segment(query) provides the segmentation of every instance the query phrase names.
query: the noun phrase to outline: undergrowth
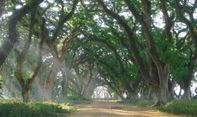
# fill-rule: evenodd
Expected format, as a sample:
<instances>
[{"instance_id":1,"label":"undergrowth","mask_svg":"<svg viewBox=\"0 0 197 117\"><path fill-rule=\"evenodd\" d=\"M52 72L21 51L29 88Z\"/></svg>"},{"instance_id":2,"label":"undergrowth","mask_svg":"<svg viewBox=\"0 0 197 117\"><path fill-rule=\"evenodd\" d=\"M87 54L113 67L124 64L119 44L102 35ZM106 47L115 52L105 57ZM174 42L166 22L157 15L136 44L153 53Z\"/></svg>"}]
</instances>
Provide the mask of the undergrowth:
<instances>
[{"instance_id":1,"label":"undergrowth","mask_svg":"<svg viewBox=\"0 0 197 117\"><path fill-rule=\"evenodd\" d=\"M169 102L165 105L161 107L158 108L160 111L165 112L177 114L186 115L193 116L197 116L197 100L186 101L180 100L178 101L173 101Z\"/></svg>"},{"instance_id":2,"label":"undergrowth","mask_svg":"<svg viewBox=\"0 0 197 117\"><path fill-rule=\"evenodd\" d=\"M17 101L8 102L6 101L2 101L1 99L0 106L0 117L56 117L58 114L58 116L62 114L65 117L65 113L66 114L74 110L75 109L68 104L63 103L45 102L37 102L25 103Z\"/></svg>"},{"instance_id":3,"label":"undergrowth","mask_svg":"<svg viewBox=\"0 0 197 117\"><path fill-rule=\"evenodd\" d=\"M128 105L141 107L145 107L153 105L154 101L152 100L125 100L118 102L121 103Z\"/></svg>"}]
</instances>

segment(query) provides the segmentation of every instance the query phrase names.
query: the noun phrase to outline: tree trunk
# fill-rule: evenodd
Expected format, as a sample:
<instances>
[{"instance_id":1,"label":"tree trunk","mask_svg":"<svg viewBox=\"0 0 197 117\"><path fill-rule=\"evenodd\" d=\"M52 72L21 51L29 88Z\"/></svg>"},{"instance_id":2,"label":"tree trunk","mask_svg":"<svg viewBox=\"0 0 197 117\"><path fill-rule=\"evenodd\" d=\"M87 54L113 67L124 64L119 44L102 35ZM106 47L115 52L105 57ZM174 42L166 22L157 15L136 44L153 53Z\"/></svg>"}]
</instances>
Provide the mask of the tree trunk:
<instances>
[{"instance_id":1,"label":"tree trunk","mask_svg":"<svg viewBox=\"0 0 197 117\"><path fill-rule=\"evenodd\" d=\"M141 97L140 97L143 101L144 99L147 100L152 100L153 98L153 92L151 87L145 87L148 89L143 89L145 90L141 93Z\"/></svg>"},{"instance_id":2,"label":"tree trunk","mask_svg":"<svg viewBox=\"0 0 197 117\"><path fill-rule=\"evenodd\" d=\"M194 72L195 66L194 66L197 56L197 55L195 55L191 54L190 60L188 64L188 72L186 76L184 78L183 76L182 88L184 91L184 95L183 93L182 99L186 100L190 100L191 98L191 94L190 90L191 82L194 77L193 73L194 74L193 70ZM193 56L195 57L192 57Z\"/></svg>"},{"instance_id":3,"label":"tree trunk","mask_svg":"<svg viewBox=\"0 0 197 117\"><path fill-rule=\"evenodd\" d=\"M174 99L174 92L175 82L173 80L169 80L168 85L169 94L168 99L171 99L169 100Z\"/></svg>"},{"instance_id":4,"label":"tree trunk","mask_svg":"<svg viewBox=\"0 0 197 117\"><path fill-rule=\"evenodd\" d=\"M156 89L155 95L155 99L156 97L155 103L151 106L161 106L165 104L167 100L167 89L165 87L161 88L161 87L157 90Z\"/></svg>"},{"instance_id":5,"label":"tree trunk","mask_svg":"<svg viewBox=\"0 0 197 117\"><path fill-rule=\"evenodd\" d=\"M183 87L184 93L182 97L183 100L191 100L191 97L190 86L188 85Z\"/></svg>"},{"instance_id":6,"label":"tree trunk","mask_svg":"<svg viewBox=\"0 0 197 117\"><path fill-rule=\"evenodd\" d=\"M63 75L62 86L62 96L65 97L67 96L68 82L65 76L66 75Z\"/></svg>"},{"instance_id":7,"label":"tree trunk","mask_svg":"<svg viewBox=\"0 0 197 117\"><path fill-rule=\"evenodd\" d=\"M22 94L23 102L29 102L29 92L28 88L24 87L22 89Z\"/></svg>"},{"instance_id":8,"label":"tree trunk","mask_svg":"<svg viewBox=\"0 0 197 117\"><path fill-rule=\"evenodd\" d=\"M160 106L164 105L167 101L168 93L169 95L168 86L168 81L169 73L168 69L169 70L168 66L165 66L162 72L158 72L158 76L160 77L159 80L160 78L159 83L159 87L157 88L160 88L155 90L156 92L155 91L156 100L154 105L152 106Z\"/></svg>"},{"instance_id":9,"label":"tree trunk","mask_svg":"<svg viewBox=\"0 0 197 117\"><path fill-rule=\"evenodd\" d=\"M5 0L1 0L0 3L0 18L3 13L5 6Z\"/></svg>"},{"instance_id":10,"label":"tree trunk","mask_svg":"<svg viewBox=\"0 0 197 117\"><path fill-rule=\"evenodd\" d=\"M138 98L138 93L136 92L128 92L127 95L127 99L131 100L132 101L136 101Z\"/></svg>"},{"instance_id":11,"label":"tree trunk","mask_svg":"<svg viewBox=\"0 0 197 117\"><path fill-rule=\"evenodd\" d=\"M52 67L47 77L44 88L45 94L43 96L45 100L52 100L52 94L54 86L54 81L57 75L57 74L61 67L61 63L63 62L59 61L56 57L53 57L52 62L52 64L53 62Z\"/></svg>"},{"instance_id":12,"label":"tree trunk","mask_svg":"<svg viewBox=\"0 0 197 117\"><path fill-rule=\"evenodd\" d=\"M93 95L94 91L94 89L98 86L94 84L98 83L97 82L97 81L94 77L89 84L87 88L87 90L86 90L84 95L86 96L84 97L91 97Z\"/></svg>"}]
</instances>

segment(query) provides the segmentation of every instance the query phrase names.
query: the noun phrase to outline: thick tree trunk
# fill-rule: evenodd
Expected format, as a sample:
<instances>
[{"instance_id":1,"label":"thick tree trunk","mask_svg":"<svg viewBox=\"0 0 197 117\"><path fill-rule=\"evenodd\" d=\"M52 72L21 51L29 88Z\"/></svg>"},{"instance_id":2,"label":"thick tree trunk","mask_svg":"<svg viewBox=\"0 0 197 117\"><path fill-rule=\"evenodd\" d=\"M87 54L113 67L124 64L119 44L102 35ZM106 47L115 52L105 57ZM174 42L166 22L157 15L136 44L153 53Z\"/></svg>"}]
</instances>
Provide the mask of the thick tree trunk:
<instances>
[{"instance_id":1,"label":"thick tree trunk","mask_svg":"<svg viewBox=\"0 0 197 117\"><path fill-rule=\"evenodd\" d=\"M159 86L155 93L156 99L155 104L152 106L159 106L163 105L167 102L167 98L169 94L168 88L168 84L169 70L168 66L165 66L162 72L158 72L158 76L160 77L159 80Z\"/></svg>"},{"instance_id":2,"label":"thick tree trunk","mask_svg":"<svg viewBox=\"0 0 197 117\"><path fill-rule=\"evenodd\" d=\"M181 87L184 91L184 93L182 97L182 99L186 100L190 100L191 98L191 94L190 90L191 82L194 77L194 74L193 76L195 67L194 65L197 58L197 55L193 55L191 52L190 62L189 60L188 67L188 72L186 76L184 77L183 78L182 87ZM195 57L192 57L193 56Z\"/></svg>"},{"instance_id":3,"label":"thick tree trunk","mask_svg":"<svg viewBox=\"0 0 197 117\"><path fill-rule=\"evenodd\" d=\"M165 88L160 88L159 92L157 92L157 93L156 97L157 95L156 100L154 106L160 106L164 105L167 101L167 89Z\"/></svg>"},{"instance_id":4,"label":"thick tree trunk","mask_svg":"<svg viewBox=\"0 0 197 117\"><path fill-rule=\"evenodd\" d=\"M92 75L91 75L88 80L86 84L84 84L84 86L82 88L81 94L84 96L86 96L86 94L89 94L88 90L91 84L92 79ZM90 91L90 90L89 89L89 91Z\"/></svg>"},{"instance_id":5,"label":"thick tree trunk","mask_svg":"<svg viewBox=\"0 0 197 117\"><path fill-rule=\"evenodd\" d=\"M191 60L190 59L190 63L188 65L188 72L186 76L184 77L183 78L181 85L181 87L184 91L184 93L182 97L181 98L185 100L190 100L191 99L191 95L190 88L192 79L194 78L193 73L195 66L194 68L194 64L195 62Z\"/></svg>"},{"instance_id":6,"label":"thick tree trunk","mask_svg":"<svg viewBox=\"0 0 197 117\"><path fill-rule=\"evenodd\" d=\"M138 98L138 93L136 92L128 92L127 95L127 99L131 100L132 101L136 101Z\"/></svg>"},{"instance_id":7,"label":"thick tree trunk","mask_svg":"<svg viewBox=\"0 0 197 117\"><path fill-rule=\"evenodd\" d=\"M111 91L112 90L116 93L119 98L121 98L121 100L125 100L125 97L123 96L123 92L116 87L114 87L111 83L107 82L107 84L109 87L110 89L111 87Z\"/></svg>"},{"instance_id":8,"label":"thick tree trunk","mask_svg":"<svg viewBox=\"0 0 197 117\"><path fill-rule=\"evenodd\" d=\"M155 106L161 106L165 104L167 100L167 93L168 89L165 87L161 88L161 86L155 93L155 97L156 99L154 104L152 105Z\"/></svg>"},{"instance_id":9,"label":"thick tree trunk","mask_svg":"<svg viewBox=\"0 0 197 117\"><path fill-rule=\"evenodd\" d=\"M97 86L98 85L94 85L98 82L94 77L89 84L86 91L84 92L84 96L87 97L91 97L93 95L94 91L94 90Z\"/></svg>"},{"instance_id":10,"label":"thick tree trunk","mask_svg":"<svg viewBox=\"0 0 197 117\"><path fill-rule=\"evenodd\" d=\"M183 87L184 93L182 97L183 100L191 100L191 95L190 86L188 85Z\"/></svg>"},{"instance_id":11,"label":"thick tree trunk","mask_svg":"<svg viewBox=\"0 0 197 117\"><path fill-rule=\"evenodd\" d=\"M169 100L174 99L174 92L175 82L173 80L169 80L168 85L169 94L168 99L171 99Z\"/></svg>"},{"instance_id":12,"label":"thick tree trunk","mask_svg":"<svg viewBox=\"0 0 197 117\"><path fill-rule=\"evenodd\" d=\"M154 93L151 87L146 87L142 93L141 91L141 94L140 99L145 100L152 100L153 98L153 93Z\"/></svg>"},{"instance_id":13,"label":"thick tree trunk","mask_svg":"<svg viewBox=\"0 0 197 117\"><path fill-rule=\"evenodd\" d=\"M51 70L48 75L44 86L44 92L45 92L43 96L44 99L47 100L52 100L53 96L52 98L52 94L54 86L54 81L57 75L57 74L61 67L61 63L63 62L59 61L56 57L53 57L52 64L53 62Z\"/></svg>"},{"instance_id":14,"label":"thick tree trunk","mask_svg":"<svg viewBox=\"0 0 197 117\"><path fill-rule=\"evenodd\" d=\"M29 92L28 88L24 87L22 89L22 94L23 102L29 102Z\"/></svg>"},{"instance_id":15,"label":"thick tree trunk","mask_svg":"<svg viewBox=\"0 0 197 117\"><path fill-rule=\"evenodd\" d=\"M151 88L149 88L148 92L148 96L147 94L146 99L150 100L153 99L153 92Z\"/></svg>"},{"instance_id":16,"label":"thick tree trunk","mask_svg":"<svg viewBox=\"0 0 197 117\"><path fill-rule=\"evenodd\" d=\"M68 88L68 82L65 76L66 75L63 75L62 86L62 95L63 97L67 97L67 94L68 90L67 92Z\"/></svg>"}]
</instances>

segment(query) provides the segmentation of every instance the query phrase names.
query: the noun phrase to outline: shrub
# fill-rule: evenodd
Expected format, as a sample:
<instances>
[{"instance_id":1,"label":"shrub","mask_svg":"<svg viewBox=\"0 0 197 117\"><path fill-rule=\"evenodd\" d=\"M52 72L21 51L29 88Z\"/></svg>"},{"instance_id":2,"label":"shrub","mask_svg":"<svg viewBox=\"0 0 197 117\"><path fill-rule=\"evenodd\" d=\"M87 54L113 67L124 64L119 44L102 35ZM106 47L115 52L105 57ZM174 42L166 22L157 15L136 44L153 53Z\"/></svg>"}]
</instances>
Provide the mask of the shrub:
<instances>
[{"instance_id":1,"label":"shrub","mask_svg":"<svg viewBox=\"0 0 197 117\"><path fill-rule=\"evenodd\" d=\"M70 102L73 104L78 104L85 103L89 103L93 101L89 98L83 97L72 96L68 96L67 98L69 101Z\"/></svg>"},{"instance_id":2,"label":"shrub","mask_svg":"<svg viewBox=\"0 0 197 117\"><path fill-rule=\"evenodd\" d=\"M13 102L4 102L0 103L0 117L50 117L57 116L55 115L62 113L60 114L65 114L70 112L74 109L72 107L67 104L59 103L53 103L49 102L39 103L40 102L31 103Z\"/></svg>"},{"instance_id":3,"label":"shrub","mask_svg":"<svg viewBox=\"0 0 197 117\"><path fill-rule=\"evenodd\" d=\"M174 101L168 102L165 106L158 108L160 111L172 113L177 114L191 115L192 116L197 115L197 100L193 100L189 101Z\"/></svg>"},{"instance_id":4,"label":"shrub","mask_svg":"<svg viewBox=\"0 0 197 117\"><path fill-rule=\"evenodd\" d=\"M123 104L135 106L144 107L153 105L154 101L152 100L142 100L138 99L140 100L134 100L136 101L126 99L126 100L121 101L120 103L125 103Z\"/></svg>"}]
</instances>

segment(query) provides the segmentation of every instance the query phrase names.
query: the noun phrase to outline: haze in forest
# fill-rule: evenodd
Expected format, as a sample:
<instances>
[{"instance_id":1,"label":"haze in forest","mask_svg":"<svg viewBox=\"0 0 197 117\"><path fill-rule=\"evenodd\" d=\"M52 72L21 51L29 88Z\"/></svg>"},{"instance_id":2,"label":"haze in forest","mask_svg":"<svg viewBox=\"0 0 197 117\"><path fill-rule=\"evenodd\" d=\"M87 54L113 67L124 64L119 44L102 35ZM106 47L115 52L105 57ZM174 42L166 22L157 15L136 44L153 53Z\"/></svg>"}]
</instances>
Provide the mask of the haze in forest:
<instances>
[{"instance_id":1,"label":"haze in forest","mask_svg":"<svg viewBox=\"0 0 197 117\"><path fill-rule=\"evenodd\" d=\"M158 0L6 0L0 0L0 97L4 100L12 100L22 101L27 104L30 102L49 102L74 103L78 101L112 100L123 102L141 102L146 101L151 102L151 107L164 107L169 103L179 101L189 101L194 102L197 97L197 66L196 62L197 58L197 0L176 0L172 1Z\"/></svg>"}]
</instances>

